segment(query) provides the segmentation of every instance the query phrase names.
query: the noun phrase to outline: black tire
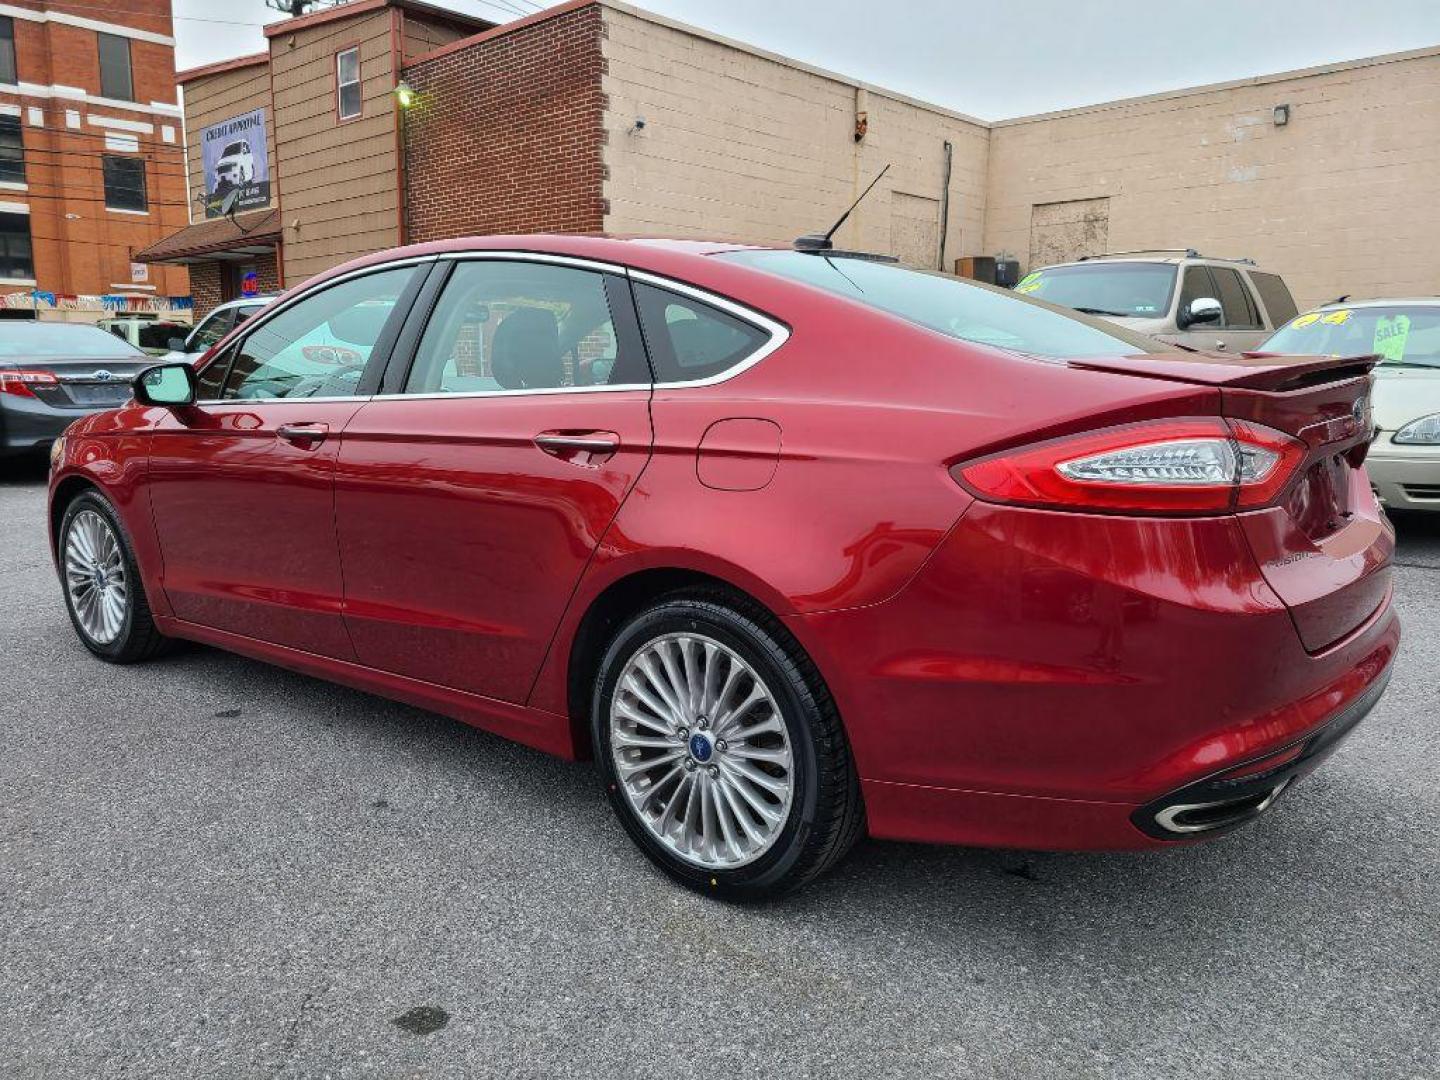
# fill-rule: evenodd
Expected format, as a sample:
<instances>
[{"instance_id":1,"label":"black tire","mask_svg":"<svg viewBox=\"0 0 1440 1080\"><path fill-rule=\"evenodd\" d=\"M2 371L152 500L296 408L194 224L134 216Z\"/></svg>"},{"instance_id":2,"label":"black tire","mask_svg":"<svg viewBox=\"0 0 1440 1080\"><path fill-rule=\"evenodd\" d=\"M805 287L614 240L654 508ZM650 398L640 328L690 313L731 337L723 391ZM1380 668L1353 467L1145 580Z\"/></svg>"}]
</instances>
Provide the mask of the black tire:
<instances>
[{"instance_id":1,"label":"black tire","mask_svg":"<svg viewBox=\"0 0 1440 1080\"><path fill-rule=\"evenodd\" d=\"M838 711L817 669L776 617L758 606L738 601L725 592L691 591L666 596L621 626L600 663L590 716L596 757L612 807L632 839L654 863L679 882L699 892L736 901L759 901L798 888L837 864L864 830L864 809L859 783ZM621 674L632 656L659 637L676 633L701 633L732 649L764 679L786 727L793 763L793 789L788 817L771 846L753 862L727 869L704 868L686 861L659 840L639 817L619 779L611 749L610 707Z\"/></svg>"},{"instance_id":2,"label":"black tire","mask_svg":"<svg viewBox=\"0 0 1440 1080\"><path fill-rule=\"evenodd\" d=\"M144 661L161 654L173 643L156 628L134 555L133 543L109 501L93 489L79 493L66 507L58 534L58 559L62 592L70 619L79 639L92 654L109 663L126 664ZM118 541L123 561L129 598L119 633L111 642L100 642L91 637L78 617L66 582L65 567L66 541L75 518L84 510L93 511L106 520Z\"/></svg>"}]
</instances>

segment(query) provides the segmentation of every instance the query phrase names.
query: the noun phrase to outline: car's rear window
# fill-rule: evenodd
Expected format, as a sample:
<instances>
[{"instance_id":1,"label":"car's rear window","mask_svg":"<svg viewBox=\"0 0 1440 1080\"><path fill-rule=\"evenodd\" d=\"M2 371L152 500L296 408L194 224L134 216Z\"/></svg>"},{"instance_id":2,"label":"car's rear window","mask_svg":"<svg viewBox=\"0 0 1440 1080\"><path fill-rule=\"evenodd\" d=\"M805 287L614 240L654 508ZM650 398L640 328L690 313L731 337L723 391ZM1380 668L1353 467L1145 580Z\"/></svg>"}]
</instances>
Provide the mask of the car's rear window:
<instances>
[{"instance_id":1,"label":"car's rear window","mask_svg":"<svg viewBox=\"0 0 1440 1080\"><path fill-rule=\"evenodd\" d=\"M1031 272L1017 284L1017 292L1100 316L1145 318L1150 319L1163 318L1168 314L1176 279L1176 267L1172 264L1117 261L1107 261L1047 268Z\"/></svg>"},{"instance_id":2,"label":"car's rear window","mask_svg":"<svg viewBox=\"0 0 1440 1080\"><path fill-rule=\"evenodd\" d=\"M716 257L815 286L958 339L1041 357L1086 357L1170 351L1153 339L1093 320L1007 290L938 273L913 270L889 263L775 250L748 250L722 253Z\"/></svg>"},{"instance_id":3,"label":"car's rear window","mask_svg":"<svg viewBox=\"0 0 1440 1080\"><path fill-rule=\"evenodd\" d=\"M6 320L0 333L0 358L32 358L53 357L86 358L94 357L127 358L145 354L125 340L97 326L13 320Z\"/></svg>"},{"instance_id":4,"label":"car's rear window","mask_svg":"<svg viewBox=\"0 0 1440 1080\"><path fill-rule=\"evenodd\" d=\"M1416 304L1322 309L1299 316L1274 334L1259 348L1263 351L1279 353L1348 356L1379 354L1386 365L1440 368L1440 306Z\"/></svg>"}]
</instances>

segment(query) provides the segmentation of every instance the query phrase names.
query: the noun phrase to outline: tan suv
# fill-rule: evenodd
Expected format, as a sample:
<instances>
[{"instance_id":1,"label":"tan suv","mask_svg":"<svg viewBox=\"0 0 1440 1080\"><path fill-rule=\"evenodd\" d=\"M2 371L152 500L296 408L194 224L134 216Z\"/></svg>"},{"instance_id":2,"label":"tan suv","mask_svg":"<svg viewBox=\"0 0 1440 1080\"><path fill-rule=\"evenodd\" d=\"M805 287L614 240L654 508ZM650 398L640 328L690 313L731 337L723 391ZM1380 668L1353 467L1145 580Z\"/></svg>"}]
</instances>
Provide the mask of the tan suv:
<instances>
[{"instance_id":1,"label":"tan suv","mask_svg":"<svg viewBox=\"0 0 1440 1080\"><path fill-rule=\"evenodd\" d=\"M1017 284L1016 291L1116 322L1131 329L1195 348L1240 351L1254 348L1298 313L1287 286L1278 275L1259 270L1252 260L1209 258L1192 249L1116 252L1034 270Z\"/></svg>"}]
</instances>

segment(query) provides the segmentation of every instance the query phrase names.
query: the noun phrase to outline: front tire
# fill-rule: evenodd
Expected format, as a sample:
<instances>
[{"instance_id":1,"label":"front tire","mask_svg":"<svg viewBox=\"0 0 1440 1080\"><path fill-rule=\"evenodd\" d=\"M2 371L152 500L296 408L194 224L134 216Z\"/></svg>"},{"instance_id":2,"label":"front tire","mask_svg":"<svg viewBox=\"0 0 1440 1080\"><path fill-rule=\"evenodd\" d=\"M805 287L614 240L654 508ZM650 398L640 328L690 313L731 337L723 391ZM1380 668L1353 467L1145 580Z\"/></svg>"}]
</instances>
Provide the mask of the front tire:
<instances>
[{"instance_id":1,"label":"front tire","mask_svg":"<svg viewBox=\"0 0 1440 1080\"><path fill-rule=\"evenodd\" d=\"M630 620L617 633L601 662L591 713L595 751L612 807L630 836L651 860L687 887L729 899L759 900L797 888L835 865L859 836L864 818L859 785L838 712L815 667L774 615L720 593L697 592L669 596Z\"/></svg>"},{"instance_id":2,"label":"front tire","mask_svg":"<svg viewBox=\"0 0 1440 1080\"><path fill-rule=\"evenodd\" d=\"M86 491L77 496L66 508L59 532L59 563L63 594L74 629L85 647L100 659L117 664L133 663L155 656L169 644L154 622L129 539L110 503L95 491Z\"/></svg>"}]
</instances>

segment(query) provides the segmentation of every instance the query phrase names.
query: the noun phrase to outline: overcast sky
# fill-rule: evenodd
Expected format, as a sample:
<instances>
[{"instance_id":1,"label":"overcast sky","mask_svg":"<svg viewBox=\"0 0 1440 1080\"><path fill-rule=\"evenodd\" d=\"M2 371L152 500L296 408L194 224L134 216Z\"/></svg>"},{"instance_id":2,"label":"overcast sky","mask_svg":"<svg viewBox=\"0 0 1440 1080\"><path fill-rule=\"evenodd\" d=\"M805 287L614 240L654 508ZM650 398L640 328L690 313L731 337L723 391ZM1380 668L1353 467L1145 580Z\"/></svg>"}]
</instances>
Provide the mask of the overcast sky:
<instances>
[{"instance_id":1,"label":"overcast sky","mask_svg":"<svg viewBox=\"0 0 1440 1080\"><path fill-rule=\"evenodd\" d=\"M1177 88L1440 44L1440 0L1212 0L1200 5L1167 0L801 0L645 0L640 6L771 50L986 119L998 119ZM262 49L260 25L278 16L261 0L174 0L180 69ZM535 0L431 0L442 6L500 22L549 5Z\"/></svg>"}]
</instances>

